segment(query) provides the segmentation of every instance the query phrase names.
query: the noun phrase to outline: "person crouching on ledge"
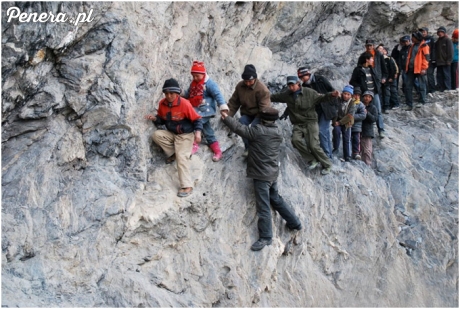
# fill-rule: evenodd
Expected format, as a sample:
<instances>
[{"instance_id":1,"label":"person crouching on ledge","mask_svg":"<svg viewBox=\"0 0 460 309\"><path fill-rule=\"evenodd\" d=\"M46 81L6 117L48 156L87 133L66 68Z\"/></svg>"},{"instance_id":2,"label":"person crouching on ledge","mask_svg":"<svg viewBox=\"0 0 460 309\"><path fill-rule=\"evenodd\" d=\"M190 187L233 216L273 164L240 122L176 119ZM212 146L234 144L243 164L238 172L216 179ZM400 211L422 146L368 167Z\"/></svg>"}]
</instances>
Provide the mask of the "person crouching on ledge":
<instances>
[{"instance_id":1,"label":"person crouching on ledge","mask_svg":"<svg viewBox=\"0 0 460 309\"><path fill-rule=\"evenodd\" d=\"M156 130L152 135L153 141L161 147L167 156L166 164L170 164L177 159L177 168L179 177L180 187L177 195L180 197L187 197L193 192L193 183L190 174L190 159L192 147L194 142L198 144L201 142L201 132L203 128L201 116L198 115L188 100L180 97L181 90L178 83L175 79L172 78L165 81L163 88L164 97L158 104L158 109L156 117L150 114L145 116L145 119L152 120L156 126L164 125L167 130Z\"/></svg>"}]
</instances>

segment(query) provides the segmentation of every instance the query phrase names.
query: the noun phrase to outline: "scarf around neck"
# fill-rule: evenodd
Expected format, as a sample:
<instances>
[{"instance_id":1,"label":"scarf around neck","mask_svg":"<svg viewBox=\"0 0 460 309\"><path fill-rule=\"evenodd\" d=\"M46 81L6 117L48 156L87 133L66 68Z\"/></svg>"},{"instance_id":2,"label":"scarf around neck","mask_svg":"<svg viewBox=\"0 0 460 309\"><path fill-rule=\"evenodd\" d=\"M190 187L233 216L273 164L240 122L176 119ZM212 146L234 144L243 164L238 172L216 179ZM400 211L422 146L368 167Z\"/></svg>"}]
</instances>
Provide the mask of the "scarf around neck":
<instances>
[{"instance_id":1,"label":"scarf around neck","mask_svg":"<svg viewBox=\"0 0 460 309\"><path fill-rule=\"evenodd\" d=\"M203 96L205 88L205 83L206 77L205 77L198 82L197 82L193 80L190 87L189 98L189 100L193 107L197 107L203 103Z\"/></svg>"}]
</instances>

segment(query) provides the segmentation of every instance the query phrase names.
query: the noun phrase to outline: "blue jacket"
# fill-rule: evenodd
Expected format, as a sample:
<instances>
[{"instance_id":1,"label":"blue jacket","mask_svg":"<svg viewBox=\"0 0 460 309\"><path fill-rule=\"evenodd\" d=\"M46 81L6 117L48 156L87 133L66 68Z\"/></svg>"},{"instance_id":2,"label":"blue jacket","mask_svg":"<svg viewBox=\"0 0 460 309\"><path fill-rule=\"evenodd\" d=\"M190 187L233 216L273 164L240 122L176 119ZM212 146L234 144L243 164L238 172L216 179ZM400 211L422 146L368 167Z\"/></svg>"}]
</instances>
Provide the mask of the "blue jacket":
<instances>
[{"instance_id":1,"label":"blue jacket","mask_svg":"<svg viewBox=\"0 0 460 309\"><path fill-rule=\"evenodd\" d=\"M210 79L206 73L204 91L203 97L204 101L201 105L197 106L199 107L194 107L195 111L203 118L208 117L214 117L217 109L217 105L220 107L224 105L226 107L222 109L227 109L225 100L219 89L218 85L214 81ZM190 86L184 94L183 97L189 99Z\"/></svg>"}]
</instances>

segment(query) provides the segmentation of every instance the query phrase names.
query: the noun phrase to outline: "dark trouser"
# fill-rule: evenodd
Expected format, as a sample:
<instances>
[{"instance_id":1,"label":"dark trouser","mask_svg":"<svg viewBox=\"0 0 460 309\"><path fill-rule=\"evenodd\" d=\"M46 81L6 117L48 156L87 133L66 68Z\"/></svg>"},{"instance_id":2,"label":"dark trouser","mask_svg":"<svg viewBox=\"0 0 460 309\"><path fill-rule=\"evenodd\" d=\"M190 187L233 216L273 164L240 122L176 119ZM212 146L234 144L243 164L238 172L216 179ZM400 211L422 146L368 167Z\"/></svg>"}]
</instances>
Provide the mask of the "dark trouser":
<instances>
[{"instance_id":1,"label":"dark trouser","mask_svg":"<svg viewBox=\"0 0 460 309\"><path fill-rule=\"evenodd\" d=\"M374 106L376 107L378 115L377 122L376 122L377 124L378 132L384 131L384 125L382 113L381 101L381 97L379 94L375 94L373 100Z\"/></svg>"},{"instance_id":2,"label":"dark trouser","mask_svg":"<svg viewBox=\"0 0 460 309\"><path fill-rule=\"evenodd\" d=\"M330 129L331 127L331 120L327 120L325 117L323 112L322 112L318 114L319 137L320 145L324 152L328 157L332 159L332 146Z\"/></svg>"},{"instance_id":3,"label":"dark trouser","mask_svg":"<svg viewBox=\"0 0 460 309\"><path fill-rule=\"evenodd\" d=\"M381 86L383 103L382 110L389 110L390 108L390 95L391 97L390 84L387 82Z\"/></svg>"},{"instance_id":4,"label":"dark trouser","mask_svg":"<svg viewBox=\"0 0 460 309\"><path fill-rule=\"evenodd\" d=\"M338 149L340 145L340 140L342 136L343 151L343 155L345 159L351 157L351 128L347 128L343 125L339 125L341 126L335 126L333 129L333 141L334 149Z\"/></svg>"},{"instance_id":5,"label":"dark trouser","mask_svg":"<svg viewBox=\"0 0 460 309\"><path fill-rule=\"evenodd\" d=\"M361 132L352 132L351 136L352 148L352 154L355 155L359 154L360 152L360 140Z\"/></svg>"},{"instance_id":6,"label":"dark trouser","mask_svg":"<svg viewBox=\"0 0 460 309\"><path fill-rule=\"evenodd\" d=\"M260 118L255 116L245 115L241 115L240 119L239 117L239 122L242 124L249 126L249 125L254 126L260 123ZM249 142L246 138L242 138L244 145L246 151L248 148Z\"/></svg>"},{"instance_id":7,"label":"dark trouser","mask_svg":"<svg viewBox=\"0 0 460 309\"><path fill-rule=\"evenodd\" d=\"M435 80L434 73L436 66L436 65L430 62L427 72L427 93L433 93L435 90L436 92L436 84Z\"/></svg>"},{"instance_id":8,"label":"dark trouser","mask_svg":"<svg viewBox=\"0 0 460 309\"><path fill-rule=\"evenodd\" d=\"M405 71L402 71L400 74L402 81L402 89L404 96L406 92L406 78L407 80L406 75L407 75Z\"/></svg>"},{"instance_id":9,"label":"dark trouser","mask_svg":"<svg viewBox=\"0 0 460 309\"><path fill-rule=\"evenodd\" d=\"M400 105L399 100L397 78L390 83L390 107L396 107Z\"/></svg>"},{"instance_id":10,"label":"dark trouser","mask_svg":"<svg viewBox=\"0 0 460 309\"><path fill-rule=\"evenodd\" d=\"M445 65L441 66L437 66L437 83L440 91L449 90L451 89L451 78L450 65Z\"/></svg>"},{"instance_id":11,"label":"dark trouser","mask_svg":"<svg viewBox=\"0 0 460 309\"><path fill-rule=\"evenodd\" d=\"M452 62L451 67L451 90L454 90L458 88L458 62Z\"/></svg>"},{"instance_id":12,"label":"dark trouser","mask_svg":"<svg viewBox=\"0 0 460 309\"><path fill-rule=\"evenodd\" d=\"M426 75L416 74L415 75L413 70L409 70L406 74L406 91L405 95L406 99L406 104L410 107L414 106L413 105L413 98L412 91L414 87L416 77L418 79L420 90L420 103L425 103L426 101Z\"/></svg>"},{"instance_id":13,"label":"dark trouser","mask_svg":"<svg viewBox=\"0 0 460 309\"><path fill-rule=\"evenodd\" d=\"M277 181L273 182L253 179L256 201L256 206L258 218L258 224L259 238L272 239L272 224L270 203L286 222L286 225L290 228L294 228L301 224L300 220L296 215L292 208L288 206L281 196L278 194Z\"/></svg>"}]
</instances>

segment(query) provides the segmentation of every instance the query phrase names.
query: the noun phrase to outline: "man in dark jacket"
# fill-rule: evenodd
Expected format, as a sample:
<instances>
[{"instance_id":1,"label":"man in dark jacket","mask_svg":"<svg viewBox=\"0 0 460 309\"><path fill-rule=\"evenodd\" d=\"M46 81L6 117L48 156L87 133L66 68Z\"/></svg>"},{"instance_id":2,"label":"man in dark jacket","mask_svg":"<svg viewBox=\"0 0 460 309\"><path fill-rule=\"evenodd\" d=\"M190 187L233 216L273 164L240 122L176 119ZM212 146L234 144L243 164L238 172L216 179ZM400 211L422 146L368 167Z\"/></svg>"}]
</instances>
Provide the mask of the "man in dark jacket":
<instances>
[{"instance_id":1,"label":"man in dark jacket","mask_svg":"<svg viewBox=\"0 0 460 309\"><path fill-rule=\"evenodd\" d=\"M405 86L406 80L405 71L406 61L409 49L411 45L411 40L410 36L407 35L400 38L400 43L394 47L391 56L395 59L399 69L398 81L397 79L396 85L399 85L399 78L401 75L402 83L402 90L404 94L405 92Z\"/></svg>"},{"instance_id":2,"label":"man in dark jacket","mask_svg":"<svg viewBox=\"0 0 460 309\"><path fill-rule=\"evenodd\" d=\"M446 27L440 27L437 32L438 37L439 37L435 44L436 65L437 69L437 81L438 87L441 92L445 90L451 90L451 79L450 66L452 62L453 58L453 44L450 38L446 34Z\"/></svg>"},{"instance_id":3,"label":"man in dark jacket","mask_svg":"<svg viewBox=\"0 0 460 309\"><path fill-rule=\"evenodd\" d=\"M264 109L259 113L260 123L251 127L241 124L225 112L221 112L224 123L235 133L249 140L249 151L247 165L247 177L252 178L253 180L256 199L256 205L258 217L258 223L259 239L251 246L251 250L258 251L267 245L272 244L272 221L270 203L286 222L286 226L290 229L299 231L302 227L300 220L279 194L277 186L277 180L279 173L279 161L280 145L283 139L281 131L278 127L275 122L278 118L278 110L274 108L270 107Z\"/></svg>"},{"instance_id":4,"label":"man in dark jacket","mask_svg":"<svg viewBox=\"0 0 460 309\"><path fill-rule=\"evenodd\" d=\"M388 72L385 63L383 55L378 51L374 47L374 40L370 39L367 39L365 45L366 51L362 55L367 52L371 54L373 58L373 62L370 64L373 69L375 78L380 90L381 84L385 83L388 77ZM379 121L377 122L377 126L380 138L384 138L384 123L382 113L382 108L381 104L383 97L380 92L374 94L374 103L377 109L379 116ZM378 97L378 100L375 98Z\"/></svg>"},{"instance_id":5,"label":"man in dark jacket","mask_svg":"<svg viewBox=\"0 0 460 309\"><path fill-rule=\"evenodd\" d=\"M384 56L385 63L387 67L388 73L389 73L387 81L382 85L383 103L382 109L384 114L388 114L388 111L394 107L399 107L399 101L397 92L397 88L396 79L399 73L399 69L396 62L393 58L388 56L388 50L381 43L378 48L378 51L382 53Z\"/></svg>"},{"instance_id":6,"label":"man in dark jacket","mask_svg":"<svg viewBox=\"0 0 460 309\"><path fill-rule=\"evenodd\" d=\"M426 76L427 76L427 93L432 93L436 91L436 84L434 75L434 71L436 67L435 45L435 41L433 37L434 36L428 35L428 29L427 27L423 27L417 30L422 33L423 39L428 46L429 46L430 54L429 68L428 68Z\"/></svg>"},{"instance_id":7,"label":"man in dark jacket","mask_svg":"<svg viewBox=\"0 0 460 309\"><path fill-rule=\"evenodd\" d=\"M325 105L323 109L323 104L317 104L316 111L318 115L319 135L320 145L323 150L328 157L332 159L332 145L330 127L331 129L331 121L337 113L337 109L335 105ZM302 67L298 69L298 76L302 82L302 87L306 87L310 88L314 90L320 94L324 94L331 92L335 90L332 86L330 82L324 77L316 74L311 73L306 67Z\"/></svg>"}]
</instances>

